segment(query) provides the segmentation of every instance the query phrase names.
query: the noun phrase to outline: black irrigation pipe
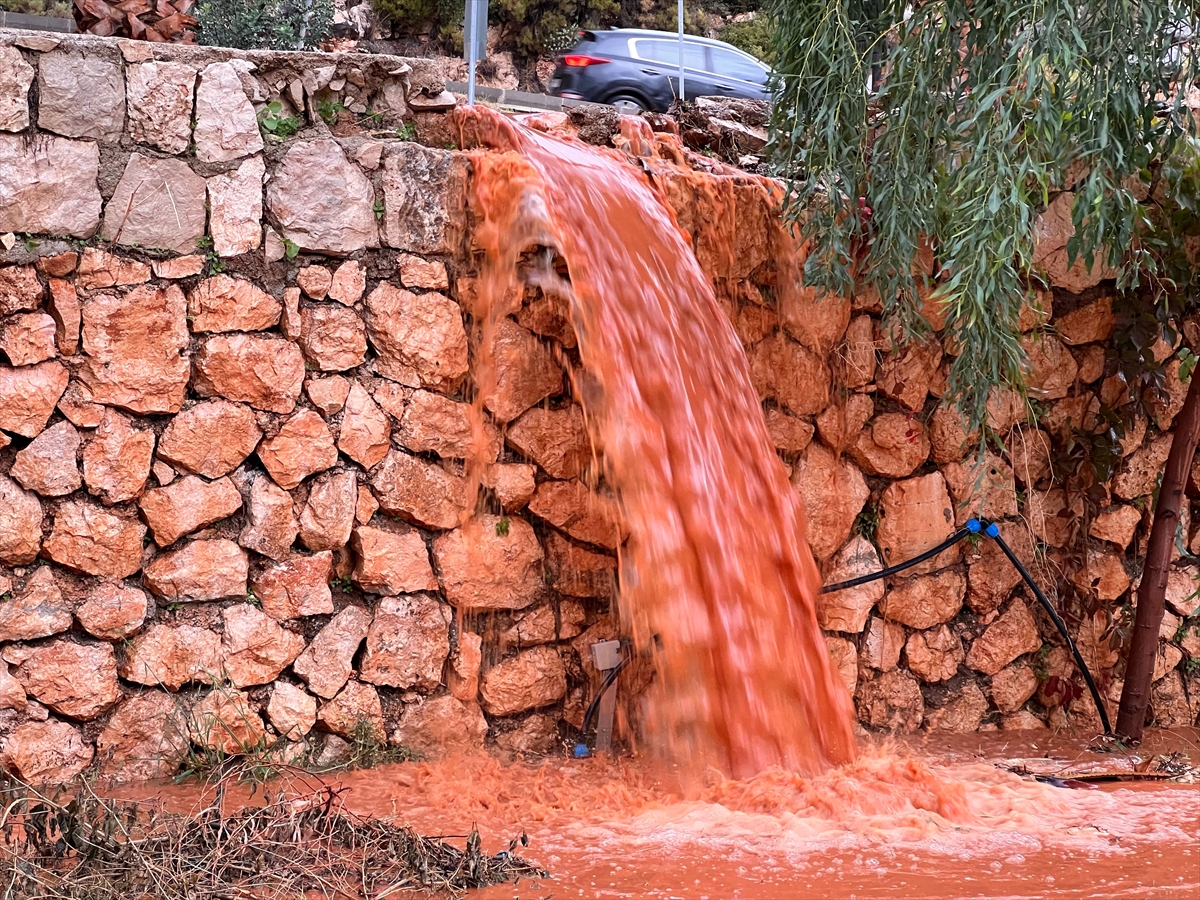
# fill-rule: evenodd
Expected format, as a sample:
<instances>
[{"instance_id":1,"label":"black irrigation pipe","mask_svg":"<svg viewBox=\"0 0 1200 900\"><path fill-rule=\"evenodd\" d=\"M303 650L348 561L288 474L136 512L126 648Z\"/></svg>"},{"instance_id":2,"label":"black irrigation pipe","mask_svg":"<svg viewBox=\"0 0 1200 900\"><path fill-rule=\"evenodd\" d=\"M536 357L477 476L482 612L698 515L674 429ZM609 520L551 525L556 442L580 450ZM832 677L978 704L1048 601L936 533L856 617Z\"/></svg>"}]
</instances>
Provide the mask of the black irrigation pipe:
<instances>
[{"instance_id":1,"label":"black irrigation pipe","mask_svg":"<svg viewBox=\"0 0 1200 900\"><path fill-rule=\"evenodd\" d=\"M998 526L994 523L972 518L963 527L940 544L909 560L884 569L878 572L826 586L822 589L822 593L828 593L853 587L886 577L914 566L942 552L970 535L982 534L995 540L1050 617L1069 648L1090 692L1106 735L1112 734L1109 718L1098 689L1091 674L1067 628L1066 624L1001 535Z\"/></svg>"}]
</instances>

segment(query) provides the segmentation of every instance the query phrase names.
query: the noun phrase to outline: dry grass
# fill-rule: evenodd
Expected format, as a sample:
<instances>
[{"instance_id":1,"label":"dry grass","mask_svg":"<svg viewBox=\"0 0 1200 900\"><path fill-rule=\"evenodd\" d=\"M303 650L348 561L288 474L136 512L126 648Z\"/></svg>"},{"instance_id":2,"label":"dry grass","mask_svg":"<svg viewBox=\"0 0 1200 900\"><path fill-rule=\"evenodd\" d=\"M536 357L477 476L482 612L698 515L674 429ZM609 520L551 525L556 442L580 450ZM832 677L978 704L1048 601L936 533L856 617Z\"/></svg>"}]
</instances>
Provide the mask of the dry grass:
<instances>
[{"instance_id":1,"label":"dry grass","mask_svg":"<svg viewBox=\"0 0 1200 900\"><path fill-rule=\"evenodd\" d=\"M212 804L194 814L169 813L154 803L117 801L100 797L88 782L79 782L50 796L21 783L8 782L2 791L3 813L0 823L0 893L9 900L221 900L304 896L310 890L323 897L382 900L416 890L443 896L459 896L465 889L548 875L514 853L525 837L513 840L507 851L491 856L484 854L477 831L466 836L464 849L383 820L359 816L344 809L338 789L307 777L294 779L276 792L264 792L261 805L228 810L224 802L226 781L219 784Z\"/></svg>"}]
</instances>

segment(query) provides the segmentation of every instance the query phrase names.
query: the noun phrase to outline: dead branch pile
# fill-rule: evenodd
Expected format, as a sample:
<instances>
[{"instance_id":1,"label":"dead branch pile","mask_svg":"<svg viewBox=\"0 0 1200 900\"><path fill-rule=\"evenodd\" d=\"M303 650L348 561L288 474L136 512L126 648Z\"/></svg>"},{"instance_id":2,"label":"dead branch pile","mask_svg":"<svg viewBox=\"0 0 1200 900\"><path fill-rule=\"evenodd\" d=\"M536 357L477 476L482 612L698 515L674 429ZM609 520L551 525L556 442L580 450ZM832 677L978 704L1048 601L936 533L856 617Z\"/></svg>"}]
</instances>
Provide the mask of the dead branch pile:
<instances>
[{"instance_id":1,"label":"dead branch pile","mask_svg":"<svg viewBox=\"0 0 1200 900\"><path fill-rule=\"evenodd\" d=\"M189 14L195 0L120 0L116 3L105 0L73 0L75 19L81 31L101 36L131 37L135 39L161 42L194 43L197 20Z\"/></svg>"},{"instance_id":2,"label":"dead branch pile","mask_svg":"<svg viewBox=\"0 0 1200 900\"><path fill-rule=\"evenodd\" d=\"M337 790L329 786L298 793L266 793L263 804L226 812L222 784L212 804L195 815L169 814L156 805L100 798L86 783L73 786L69 795L48 797L24 785L10 785L0 793L4 813L0 825L0 882L4 897L14 900L151 900L205 900L304 896L310 890L326 896L380 900L415 889L454 897L469 888L549 875L514 853L523 836L498 855L486 856L474 828L462 849L382 820L358 816L344 809Z\"/></svg>"}]
</instances>

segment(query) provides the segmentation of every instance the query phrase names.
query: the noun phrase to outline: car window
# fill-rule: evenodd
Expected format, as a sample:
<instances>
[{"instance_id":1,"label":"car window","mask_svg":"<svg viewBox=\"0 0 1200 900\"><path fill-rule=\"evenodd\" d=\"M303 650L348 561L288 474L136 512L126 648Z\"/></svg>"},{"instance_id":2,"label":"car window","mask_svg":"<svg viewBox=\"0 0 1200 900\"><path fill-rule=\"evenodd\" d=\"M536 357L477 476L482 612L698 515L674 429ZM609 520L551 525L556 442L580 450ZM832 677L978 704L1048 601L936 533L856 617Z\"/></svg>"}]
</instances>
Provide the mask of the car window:
<instances>
[{"instance_id":1,"label":"car window","mask_svg":"<svg viewBox=\"0 0 1200 900\"><path fill-rule=\"evenodd\" d=\"M714 71L718 74L758 84L764 83L766 74L762 68L750 59L737 53L717 47L712 47Z\"/></svg>"},{"instance_id":2,"label":"car window","mask_svg":"<svg viewBox=\"0 0 1200 900\"><path fill-rule=\"evenodd\" d=\"M643 59L678 66L679 58L679 41L655 40L636 40L635 45L637 55ZM703 46L684 41L684 61L685 67L704 71L707 68Z\"/></svg>"}]
</instances>

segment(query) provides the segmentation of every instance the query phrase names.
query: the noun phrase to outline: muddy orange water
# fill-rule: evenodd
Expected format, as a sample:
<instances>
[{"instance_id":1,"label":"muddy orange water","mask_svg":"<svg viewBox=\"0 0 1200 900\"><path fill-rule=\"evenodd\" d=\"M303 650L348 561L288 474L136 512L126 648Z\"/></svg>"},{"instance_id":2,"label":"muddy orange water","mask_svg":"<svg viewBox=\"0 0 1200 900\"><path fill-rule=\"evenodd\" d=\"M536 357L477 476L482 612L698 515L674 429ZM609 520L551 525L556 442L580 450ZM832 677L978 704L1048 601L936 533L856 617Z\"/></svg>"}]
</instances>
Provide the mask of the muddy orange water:
<instances>
[{"instance_id":1,"label":"muddy orange water","mask_svg":"<svg viewBox=\"0 0 1200 900\"><path fill-rule=\"evenodd\" d=\"M567 261L572 319L579 337L581 360L597 389L583 399L586 411L600 437L608 479L618 491L631 538L621 560L621 616L645 647L653 633L663 636L649 718L651 738L678 758L707 762L735 776L753 775L772 765L811 774L854 758L851 699L834 670L814 613L820 575L808 547L802 510L769 437L744 351L682 232L648 176L626 156L520 126L487 109L459 109L459 126L485 148L472 152L474 211L482 220L475 237L486 253L478 290L485 331L482 346L491 346L487 334L516 278L519 255L533 246L551 247ZM626 120L626 144L648 152L657 140L642 123ZM736 251L735 226L723 241L727 254ZM491 393L485 364L480 393Z\"/></svg>"},{"instance_id":2,"label":"muddy orange water","mask_svg":"<svg viewBox=\"0 0 1200 900\"><path fill-rule=\"evenodd\" d=\"M1121 758L1087 753L1085 740L1036 732L920 737L907 741L865 742L855 761L817 776L801 776L773 768L748 779L730 780L710 770L700 778L653 758L572 760L561 757L529 764L476 757L395 765L337 776L348 809L394 819L431 835L461 836L477 823L487 850L501 850L524 829L530 846L520 851L550 871L551 880L498 886L470 894L479 900L510 898L693 898L762 900L876 898L1190 898L1200 896L1200 786L1156 783L1069 789L1041 784L995 768L993 760L1050 756L1067 761L1089 759L1114 767ZM185 786L122 789L120 797L160 797L179 812L211 799L211 790ZM1148 733L1145 753L1178 750L1200 763L1200 729ZM251 801L246 788L231 790L226 802Z\"/></svg>"}]
</instances>

